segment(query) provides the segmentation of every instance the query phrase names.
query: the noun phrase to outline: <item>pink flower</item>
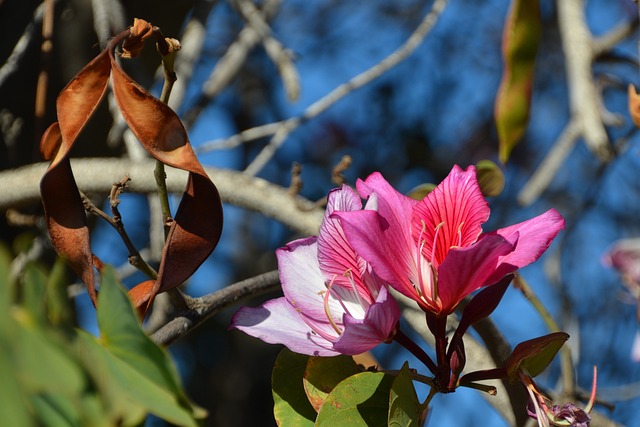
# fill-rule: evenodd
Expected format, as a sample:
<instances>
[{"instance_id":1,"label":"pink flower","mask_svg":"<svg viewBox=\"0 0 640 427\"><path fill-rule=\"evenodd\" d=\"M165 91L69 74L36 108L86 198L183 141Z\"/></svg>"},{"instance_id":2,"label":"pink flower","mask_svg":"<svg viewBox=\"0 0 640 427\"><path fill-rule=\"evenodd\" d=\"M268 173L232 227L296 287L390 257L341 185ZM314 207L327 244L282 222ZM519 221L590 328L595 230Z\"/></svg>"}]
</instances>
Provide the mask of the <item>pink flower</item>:
<instances>
[{"instance_id":1,"label":"pink flower","mask_svg":"<svg viewBox=\"0 0 640 427\"><path fill-rule=\"evenodd\" d=\"M479 188L474 166L464 171L456 165L445 180L420 202L400 194L376 171L364 181L358 181L357 188L362 198L369 198L368 205L378 209L344 212L337 212L334 216L340 218L347 240L357 253L370 263L376 273L398 291L417 302L423 310L441 317L450 314L464 297L478 289L497 282L508 274L537 260L564 226L564 219L553 209L527 221L488 233L482 233L482 225L489 217L490 209Z\"/></svg>"},{"instance_id":2,"label":"pink flower","mask_svg":"<svg viewBox=\"0 0 640 427\"><path fill-rule=\"evenodd\" d=\"M605 255L603 259L604 264L614 268L620 273L623 282L628 289L632 297L637 300L640 295L640 238L635 237L617 240ZM631 357L634 362L640 362L640 331L637 331L632 346ZM638 320L640 323L640 304L638 307Z\"/></svg>"},{"instance_id":3,"label":"pink flower","mask_svg":"<svg viewBox=\"0 0 640 427\"><path fill-rule=\"evenodd\" d=\"M361 210L362 203L356 192L346 185L329 193L327 210L318 236L294 241L276 251L284 297L268 301L259 308L242 307L233 317L231 326L266 342L283 344L293 351L309 355L330 356L340 354L354 355L367 351L393 337L401 313L396 302L388 292L386 285L374 275L369 264L356 254L346 240L339 221L331 216L334 212Z\"/></svg>"}]
</instances>

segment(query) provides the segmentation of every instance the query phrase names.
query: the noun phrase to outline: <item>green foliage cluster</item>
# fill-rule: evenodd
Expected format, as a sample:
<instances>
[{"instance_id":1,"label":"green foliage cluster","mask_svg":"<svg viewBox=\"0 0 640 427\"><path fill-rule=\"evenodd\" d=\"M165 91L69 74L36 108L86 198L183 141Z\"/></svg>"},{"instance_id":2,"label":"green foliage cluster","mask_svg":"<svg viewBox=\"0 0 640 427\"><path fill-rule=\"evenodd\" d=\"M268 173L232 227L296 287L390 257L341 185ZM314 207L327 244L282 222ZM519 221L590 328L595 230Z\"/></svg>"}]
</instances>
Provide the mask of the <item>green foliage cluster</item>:
<instances>
[{"instance_id":1,"label":"green foliage cluster","mask_svg":"<svg viewBox=\"0 0 640 427\"><path fill-rule=\"evenodd\" d=\"M97 311L100 334L99 339L74 326L63 263L58 261L49 272L34 264L28 264L15 280L10 276L10 252L0 247L0 379L0 424L8 426L140 426L151 413L178 426L196 426L205 413L189 401L180 385L176 370L167 352L149 339L141 329L136 313L111 268L107 268L103 271Z\"/></svg>"},{"instance_id":2,"label":"green foliage cluster","mask_svg":"<svg viewBox=\"0 0 640 427\"><path fill-rule=\"evenodd\" d=\"M323 357L312 357L292 352L285 348L279 355L273 370L272 381L274 404L274 414L278 425L305 427L306 426L332 427L337 425L344 426L421 426L425 411L418 399L413 383L410 369L406 363L400 371L389 373L365 370L349 356Z\"/></svg>"}]
</instances>

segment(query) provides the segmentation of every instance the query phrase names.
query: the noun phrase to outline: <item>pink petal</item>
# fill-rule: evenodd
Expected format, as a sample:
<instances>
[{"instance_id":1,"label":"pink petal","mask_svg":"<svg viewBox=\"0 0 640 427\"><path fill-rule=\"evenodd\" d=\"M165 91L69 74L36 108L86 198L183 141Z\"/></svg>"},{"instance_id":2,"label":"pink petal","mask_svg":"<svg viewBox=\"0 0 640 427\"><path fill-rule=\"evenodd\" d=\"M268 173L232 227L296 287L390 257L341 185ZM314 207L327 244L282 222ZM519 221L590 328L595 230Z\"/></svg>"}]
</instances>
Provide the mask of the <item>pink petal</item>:
<instances>
[{"instance_id":1,"label":"pink petal","mask_svg":"<svg viewBox=\"0 0 640 427\"><path fill-rule=\"evenodd\" d=\"M402 194L393 188L382 176L379 172L374 172L364 181L358 180L356 184L358 191L363 198L368 198L375 194L377 198L377 210L385 219L390 226L399 230L411 244L410 222L413 208L418 202Z\"/></svg>"},{"instance_id":2,"label":"pink petal","mask_svg":"<svg viewBox=\"0 0 640 427\"><path fill-rule=\"evenodd\" d=\"M416 267L412 257L413 243L407 240L400 225L395 220L389 221L376 211L364 210L352 212L337 212L333 215L339 218L346 237L352 248L371 265L374 272L384 281L409 298L418 299L417 293L410 280L417 277Z\"/></svg>"},{"instance_id":3,"label":"pink petal","mask_svg":"<svg viewBox=\"0 0 640 427\"><path fill-rule=\"evenodd\" d=\"M540 215L520 223L485 234L481 238L481 240L490 236L497 235L501 236L508 240L512 241L514 235L519 234L516 246L513 252L501 258L499 265L495 272L489 280L492 283L497 281L506 275L535 261L547 250L553 240L561 230L565 228L565 222L563 218L554 208Z\"/></svg>"},{"instance_id":4,"label":"pink petal","mask_svg":"<svg viewBox=\"0 0 640 427\"><path fill-rule=\"evenodd\" d=\"M475 244L469 247L450 251L438 271L438 295L440 299L441 309L438 314L442 315L451 313L463 298L481 287L498 282L491 279L501 258L513 251L517 243L517 235L511 235L512 241L507 241L503 236L494 235L482 239Z\"/></svg>"},{"instance_id":5,"label":"pink petal","mask_svg":"<svg viewBox=\"0 0 640 427\"><path fill-rule=\"evenodd\" d=\"M349 355L359 354L370 350L379 344L389 340L391 338L400 317L400 311L394 298L389 294L387 289L382 287L377 302L370 306L366 314L364 319L356 319L348 314L344 314L344 324L345 328L343 334L333 343L335 349L341 353Z\"/></svg>"},{"instance_id":6,"label":"pink petal","mask_svg":"<svg viewBox=\"0 0 640 427\"><path fill-rule=\"evenodd\" d=\"M236 328L247 334L272 344L283 344L291 350L298 353L316 356L334 356L340 353L334 350L331 342L314 333L301 317L294 307L284 298L278 298L267 302L260 307L253 308L249 307L242 307L232 318L230 328Z\"/></svg>"},{"instance_id":7,"label":"pink petal","mask_svg":"<svg viewBox=\"0 0 640 427\"><path fill-rule=\"evenodd\" d=\"M640 238L629 238L616 241L609 251L603 258L604 264L612 267L619 271L627 284L634 284L640 287Z\"/></svg>"},{"instance_id":8,"label":"pink petal","mask_svg":"<svg viewBox=\"0 0 640 427\"><path fill-rule=\"evenodd\" d=\"M451 247L465 247L475 242L482 231L481 225L488 220L490 211L488 205L481 192L477 180L475 167L469 166L465 172L459 166L455 165L447 177L414 208L412 219L412 231L416 244L420 245L425 242L422 251L426 258L432 262L436 267L442 263L447 253Z\"/></svg>"},{"instance_id":9,"label":"pink petal","mask_svg":"<svg viewBox=\"0 0 640 427\"><path fill-rule=\"evenodd\" d=\"M338 218L330 216L333 212L344 211L356 211L362 209L362 203L360 198L354 190L344 184L342 188L334 190L329 193L327 207L318 238L318 260L320 268L326 281L348 288L352 287L350 279L344 274L349 271L359 292L369 303L373 302L370 293L362 279L367 264L356 254L347 241Z\"/></svg>"},{"instance_id":10,"label":"pink petal","mask_svg":"<svg viewBox=\"0 0 640 427\"><path fill-rule=\"evenodd\" d=\"M326 292L325 279L318 266L316 236L291 242L284 247L276 250L276 254L278 261L280 277L284 294L288 301L296 308L306 314L309 318L324 322L327 320L324 304L324 293ZM344 311L336 300L329 300L329 311L340 320Z\"/></svg>"}]
</instances>

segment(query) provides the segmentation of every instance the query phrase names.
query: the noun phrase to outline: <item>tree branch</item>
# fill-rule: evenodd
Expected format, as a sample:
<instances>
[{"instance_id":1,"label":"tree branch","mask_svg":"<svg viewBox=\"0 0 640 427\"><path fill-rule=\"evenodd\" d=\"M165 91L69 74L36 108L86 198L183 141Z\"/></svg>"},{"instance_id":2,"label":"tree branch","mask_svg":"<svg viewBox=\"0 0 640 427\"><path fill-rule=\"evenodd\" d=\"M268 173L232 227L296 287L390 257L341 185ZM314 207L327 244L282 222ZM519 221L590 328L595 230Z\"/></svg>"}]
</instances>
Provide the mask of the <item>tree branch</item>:
<instances>
[{"instance_id":1,"label":"tree branch","mask_svg":"<svg viewBox=\"0 0 640 427\"><path fill-rule=\"evenodd\" d=\"M612 154L604 124L600 113L601 107L601 100L594 83L592 68L592 64L594 56L594 47L592 35L587 26L584 11L584 0L559 0L557 4L559 25L565 59L567 78L569 88L571 115L577 119L586 144L591 151L603 161L609 160Z\"/></svg>"},{"instance_id":2,"label":"tree branch","mask_svg":"<svg viewBox=\"0 0 640 427\"><path fill-rule=\"evenodd\" d=\"M212 168L204 168L216 185L224 202L263 214L284 224L302 234L309 235L317 234L325 211L317 207L315 203L298 196L294 197L287 193L287 189L270 183L262 179L248 176L239 172ZM134 161L126 159L94 159L84 158L71 161L78 187L87 193L108 194L113 184L127 174L132 179L128 187L129 192L150 193L156 190L153 172L155 161L151 159ZM40 163L16 169L0 172L0 180L3 184L3 190L0 194L0 212L12 207L17 207L38 203L40 199L39 182L48 164ZM187 172L171 168L167 168L167 187L173 193L181 193L184 189L187 177Z\"/></svg>"},{"instance_id":3,"label":"tree branch","mask_svg":"<svg viewBox=\"0 0 640 427\"><path fill-rule=\"evenodd\" d=\"M300 117L294 117L284 121L276 128L276 132L268 144L245 170L248 175L256 175L269 161L284 142L289 134L301 124L320 114L348 94L371 82L385 73L408 57L421 43L434 26L449 0L435 0L431 9L423 19L421 23L405 42L395 51L375 65L347 82L340 85L322 98L310 105Z\"/></svg>"},{"instance_id":4,"label":"tree branch","mask_svg":"<svg viewBox=\"0 0 640 427\"><path fill-rule=\"evenodd\" d=\"M180 313L157 331L151 336L152 340L159 344L168 345L189 332L194 328L201 324L214 315L227 308L247 298L278 290L280 286L278 271L274 270L228 286L216 292L200 298L193 298L190 303L191 307L189 311Z\"/></svg>"},{"instance_id":5,"label":"tree branch","mask_svg":"<svg viewBox=\"0 0 640 427\"><path fill-rule=\"evenodd\" d=\"M184 114L183 121L187 128L191 127L204 108L217 94L221 92L238 73L245 61L249 53L261 40L261 35L251 26L247 25L240 32L236 40L230 45L225 53L218 61L215 67L207 80L204 84L198 98L195 103L194 107ZM280 4L280 0L269 0L265 2L262 13L264 21L270 19L275 13Z\"/></svg>"}]
</instances>

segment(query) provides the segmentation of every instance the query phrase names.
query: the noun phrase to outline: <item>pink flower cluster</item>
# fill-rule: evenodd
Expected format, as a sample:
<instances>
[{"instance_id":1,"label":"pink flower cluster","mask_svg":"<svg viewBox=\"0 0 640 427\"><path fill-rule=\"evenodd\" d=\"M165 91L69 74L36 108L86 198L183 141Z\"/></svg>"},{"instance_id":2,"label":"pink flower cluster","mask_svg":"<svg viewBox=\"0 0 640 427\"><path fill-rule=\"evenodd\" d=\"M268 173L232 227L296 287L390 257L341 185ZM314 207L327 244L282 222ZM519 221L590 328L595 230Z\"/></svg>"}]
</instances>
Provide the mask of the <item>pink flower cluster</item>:
<instances>
[{"instance_id":1,"label":"pink flower cluster","mask_svg":"<svg viewBox=\"0 0 640 427\"><path fill-rule=\"evenodd\" d=\"M455 165L447 178L420 202L398 192L377 172L357 182L357 193L346 185L329 193L326 213L318 236L294 241L276 251L284 297L269 301L257 308L242 307L232 320L231 326L270 343L284 344L293 351L309 355L359 354L395 337L400 313L397 303L388 291L388 285L413 300L432 318L441 319L452 313L463 298L481 288L496 284L508 275L538 259L564 226L563 217L553 209L532 219L485 234L481 227L489 218L489 207L479 188L475 168L471 166L464 170ZM363 209L361 199L368 200Z\"/></svg>"}]
</instances>

